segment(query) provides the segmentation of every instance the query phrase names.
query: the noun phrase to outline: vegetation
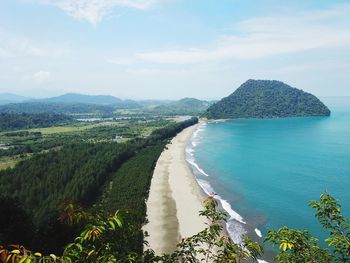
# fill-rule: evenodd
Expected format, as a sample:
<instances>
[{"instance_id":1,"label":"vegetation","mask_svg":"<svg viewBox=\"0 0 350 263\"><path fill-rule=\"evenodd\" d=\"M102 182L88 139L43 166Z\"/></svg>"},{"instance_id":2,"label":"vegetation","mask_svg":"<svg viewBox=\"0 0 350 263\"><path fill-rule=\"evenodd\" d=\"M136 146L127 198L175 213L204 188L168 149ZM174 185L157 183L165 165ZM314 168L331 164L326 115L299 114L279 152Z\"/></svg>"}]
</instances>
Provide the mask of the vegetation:
<instances>
[{"instance_id":1,"label":"vegetation","mask_svg":"<svg viewBox=\"0 0 350 263\"><path fill-rule=\"evenodd\" d=\"M143 138L148 136L156 129L167 126L175 121L169 119L155 118L134 118L128 119L87 122L76 122L65 125L55 126L44 128L37 128L26 130L9 131L0 133L0 170L4 168L12 166L19 161L27 158L34 154L40 153L51 150L56 150L65 145L72 143L79 143L83 142L87 143L108 142L124 142L138 138Z\"/></svg>"},{"instance_id":2,"label":"vegetation","mask_svg":"<svg viewBox=\"0 0 350 263\"><path fill-rule=\"evenodd\" d=\"M172 116L177 115L198 115L203 113L210 105L210 103L206 101L202 101L197 99L191 98L185 98L178 101L163 105L158 106L151 110L155 111L154 112L159 114Z\"/></svg>"},{"instance_id":3,"label":"vegetation","mask_svg":"<svg viewBox=\"0 0 350 263\"><path fill-rule=\"evenodd\" d=\"M30 251L21 246L9 246L8 248L0 247L0 261L5 262L11 261L16 262L55 262L143 262L149 263L154 262L212 262L216 263L223 262L241 262L247 259L255 259L262 254L262 247L258 244L252 241L247 237L244 238L245 242L241 246L232 242L226 237L222 235L222 226L221 222L226 218L225 214L217 210L217 203L213 197L209 197L205 203L205 210L199 213L203 216L205 216L208 222L208 227L196 235L192 237L182 240L177 249L173 254L169 255L156 256L152 250L148 250L141 254L134 253L128 249L128 243L126 237L129 235L130 227L127 220L123 219L118 212L105 216L98 214L89 214L79 207L69 203L65 205L62 213L59 219L71 225L84 223L84 229L78 237L71 243L66 246L62 256L57 256L53 254L44 257L42 253Z\"/></svg>"},{"instance_id":4,"label":"vegetation","mask_svg":"<svg viewBox=\"0 0 350 263\"><path fill-rule=\"evenodd\" d=\"M119 209L120 214L132 229L125 238L124 249L134 253L134 254L141 255L143 251L144 237L142 230L142 226L146 221L146 204L145 202L147 199L154 168L158 158L165 146L165 142L160 142L155 145L144 148L133 157L126 162L112 175L112 180L105 186L105 192L100 200L93 210L100 214L102 210L107 215L112 214Z\"/></svg>"},{"instance_id":5,"label":"vegetation","mask_svg":"<svg viewBox=\"0 0 350 263\"><path fill-rule=\"evenodd\" d=\"M89 142L78 139L67 143L56 149L35 154L29 159L21 160L14 168L0 171L0 192L6 199L17 200L25 214L28 214L34 228L33 240L30 244L32 248L39 248L45 252L60 252L63 246L72 239L80 228L69 228L57 222L58 213L57 206L66 198L90 208L101 195L107 182L113 178L114 186L107 196L105 202L110 203L116 199L126 200L124 204L124 208L133 207L133 215L129 221L134 227L135 239L130 235L130 245L140 253L140 248L143 241L141 226L145 219L145 206L144 201L147 197L150 180L155 163L167 140L174 136L183 129L199 121L195 118L183 122L173 123L157 130L153 130L148 137L137 137L125 143L119 143L114 140ZM127 168L133 166L132 174L126 175L126 168L122 169L115 176L111 177L124 163ZM135 190L135 196L127 200L126 196L130 189L126 188L133 186ZM11 234L2 235L1 243L9 243ZM132 156L136 158L130 160L131 164L125 163ZM92 132L99 137L100 130ZM16 229L16 222L13 222L13 229ZM142 124L149 128L150 123ZM23 239L16 241L23 244Z\"/></svg>"},{"instance_id":6,"label":"vegetation","mask_svg":"<svg viewBox=\"0 0 350 263\"><path fill-rule=\"evenodd\" d=\"M68 123L74 121L71 117L61 114L50 114L46 113L34 114L20 113L22 114L10 113L0 113L0 131L16 130L21 129L26 129L40 127L47 127L55 125Z\"/></svg>"},{"instance_id":7,"label":"vegetation","mask_svg":"<svg viewBox=\"0 0 350 263\"><path fill-rule=\"evenodd\" d=\"M66 103L44 102L25 102L21 103L13 103L4 105L0 105L0 113L27 113L31 114L36 113L45 113L68 114L88 114L86 113L92 114L95 116L106 116L111 117L114 110L114 107L106 105L89 104L77 103Z\"/></svg>"},{"instance_id":8,"label":"vegetation","mask_svg":"<svg viewBox=\"0 0 350 263\"><path fill-rule=\"evenodd\" d=\"M236 118L268 118L285 117L308 116L330 116L330 110L317 98L313 95L289 86L281 81L257 80L249 80L241 85L235 92L209 107L205 114L206 117L219 119Z\"/></svg>"},{"instance_id":9,"label":"vegetation","mask_svg":"<svg viewBox=\"0 0 350 263\"><path fill-rule=\"evenodd\" d=\"M317 218L324 229L330 232L330 237L324 240L329 246L323 249L318 243L318 239L314 237L306 230L295 230L284 227L276 231L272 230L268 232L266 239L267 242L279 246L280 251L276 256L276 260L279 262L313 262L318 263L341 262L350 262L350 220L341 214L341 205L332 196L327 193L320 195L320 201L311 201L310 206L315 209Z\"/></svg>"},{"instance_id":10,"label":"vegetation","mask_svg":"<svg viewBox=\"0 0 350 263\"><path fill-rule=\"evenodd\" d=\"M186 115L195 116L201 114L210 106L210 102L198 100L193 98L186 98L176 101L148 100L141 101L129 100L124 100L111 96L105 96L101 95L95 96L70 93L59 96L50 98L33 100L34 99L20 100L16 100L0 103L0 113L52 113L73 115L80 118L91 117L111 117L124 116L142 117L167 116Z\"/></svg>"},{"instance_id":11,"label":"vegetation","mask_svg":"<svg viewBox=\"0 0 350 263\"><path fill-rule=\"evenodd\" d=\"M47 262L183 262L243 262L250 259L255 260L262 255L263 251L262 247L247 237L243 237L244 242L240 244L235 244L222 234L222 222L226 217L225 213L217 209L217 203L211 195L205 202L205 209L199 213L207 219L207 228L199 233L180 242L176 251L169 255L155 255L152 250L147 250L143 253L136 253L129 248L129 235L135 231L133 224L129 224L128 219L122 217L120 212L103 214L86 212L80 207L69 202L64 204L59 220L69 225L84 225L82 232L74 241L66 246L61 256L54 255L44 256L40 253L30 251L19 245L14 245L7 247L0 247L0 262L7 262L12 259L12 262L38 262L43 259ZM330 236L325 241L329 246L324 248L318 245L318 240L306 231L296 230L284 227L276 231L271 229L267 234L266 241L280 248L275 258L277 262L286 263L294 263L313 262L317 263L350 262L350 221L342 215L339 203L327 193L321 195L320 201L311 201L310 205L316 210L316 216L325 230L330 230ZM22 227L16 233L26 234L27 221L21 221ZM10 206L9 210L15 211L17 215L23 213L14 206Z\"/></svg>"}]
</instances>

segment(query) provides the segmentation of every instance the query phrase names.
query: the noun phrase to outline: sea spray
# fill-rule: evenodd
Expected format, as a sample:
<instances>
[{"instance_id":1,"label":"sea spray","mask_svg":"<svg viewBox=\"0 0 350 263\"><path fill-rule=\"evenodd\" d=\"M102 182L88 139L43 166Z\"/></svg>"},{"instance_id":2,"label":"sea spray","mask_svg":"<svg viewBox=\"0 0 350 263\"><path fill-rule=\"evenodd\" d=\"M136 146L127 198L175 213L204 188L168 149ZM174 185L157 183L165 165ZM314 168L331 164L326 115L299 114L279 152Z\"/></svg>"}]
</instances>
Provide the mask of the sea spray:
<instances>
[{"instance_id":1,"label":"sea spray","mask_svg":"<svg viewBox=\"0 0 350 263\"><path fill-rule=\"evenodd\" d=\"M254 230L258 237L259 235L260 239L262 237L262 233L259 229L255 228Z\"/></svg>"}]
</instances>

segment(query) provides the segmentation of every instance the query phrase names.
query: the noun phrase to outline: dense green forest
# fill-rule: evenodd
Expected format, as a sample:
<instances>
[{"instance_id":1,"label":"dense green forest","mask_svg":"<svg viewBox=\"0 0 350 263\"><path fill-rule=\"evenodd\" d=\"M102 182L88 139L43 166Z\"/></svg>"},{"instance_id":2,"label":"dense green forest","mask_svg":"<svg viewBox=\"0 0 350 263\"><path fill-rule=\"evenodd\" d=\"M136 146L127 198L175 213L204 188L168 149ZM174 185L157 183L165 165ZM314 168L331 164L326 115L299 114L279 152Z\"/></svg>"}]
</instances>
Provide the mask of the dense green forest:
<instances>
[{"instance_id":1,"label":"dense green forest","mask_svg":"<svg viewBox=\"0 0 350 263\"><path fill-rule=\"evenodd\" d=\"M317 98L313 95L289 86L289 85L279 81L261 80L248 80L239 87L235 92L209 107L205 114L206 117L219 119L236 118L266 118L285 117L308 116L330 116L330 110Z\"/></svg>"},{"instance_id":2,"label":"dense green forest","mask_svg":"<svg viewBox=\"0 0 350 263\"><path fill-rule=\"evenodd\" d=\"M78 94L66 94L61 96L46 99L25 101L21 102L15 102L2 105L0 103L0 113L45 113L68 114L79 118L90 117L107 117L130 116L153 116L157 115L166 116L187 115L196 116L205 111L211 103L206 101L199 100L191 98L186 98L176 101L145 101L123 100L109 96L90 96Z\"/></svg>"},{"instance_id":3,"label":"dense green forest","mask_svg":"<svg viewBox=\"0 0 350 263\"><path fill-rule=\"evenodd\" d=\"M137 156L136 162L140 163L134 167L145 167L142 174L138 174L139 170L132 170L134 175L130 174L129 179L121 169L120 178L117 172L117 184L122 185L123 180L126 185L132 177L136 180L132 182L136 189L135 200L145 200L148 192L149 182L154 164L164 146L165 141L171 138L183 129L198 122L198 119L194 118L182 122L170 124L162 128L155 130L147 137L137 137L132 140L122 143L112 141L106 142L88 142L80 141L70 142L57 149L37 154L28 159L22 160L13 168L0 171L0 192L4 199L8 198L21 205L24 214L28 215L34 227L32 231L36 238L29 243L34 248L39 247L44 251L59 251L77 232L59 224L57 221L59 204L67 199L90 208L100 197L106 183L110 180L113 173L132 156ZM135 210L138 216L134 218L139 226L145 214L144 204ZM137 244L139 249L142 238L139 235ZM6 244L7 238L3 236L1 241ZM18 242L25 244L25 240L18 240ZM110 196L106 200L114 197L111 191Z\"/></svg>"},{"instance_id":4,"label":"dense green forest","mask_svg":"<svg viewBox=\"0 0 350 263\"><path fill-rule=\"evenodd\" d=\"M102 105L81 103L67 103L45 102L24 102L22 103L13 103L4 105L0 105L0 112L3 113L45 113L68 114L85 114L87 113L100 116L111 116L115 108L111 106L106 105Z\"/></svg>"},{"instance_id":5,"label":"dense green forest","mask_svg":"<svg viewBox=\"0 0 350 263\"><path fill-rule=\"evenodd\" d=\"M144 238L142 230L142 226L145 222L146 218L146 199L147 199L154 168L158 158L163 150L165 145L165 141L161 141L154 145L146 147L140 151L133 157L123 164L120 169L113 173L110 182L106 185L104 194L98 204L94 209L96 212L103 211L108 215L113 213L118 210L131 229L132 229L124 239L128 242L124 242L123 249L142 256L144 242Z\"/></svg>"},{"instance_id":6,"label":"dense green forest","mask_svg":"<svg viewBox=\"0 0 350 263\"><path fill-rule=\"evenodd\" d=\"M73 118L63 114L49 113L42 113L34 114L22 113L18 114L14 113L0 113L0 131L16 130L23 129L35 128L40 127L47 127L60 124L65 124L73 121Z\"/></svg>"},{"instance_id":7,"label":"dense green forest","mask_svg":"<svg viewBox=\"0 0 350 263\"><path fill-rule=\"evenodd\" d=\"M155 113L158 113L171 116L174 115L199 115L204 112L209 107L211 103L207 101L204 101L192 98L186 98L173 102L172 102L168 104L158 106L152 109Z\"/></svg>"}]
</instances>

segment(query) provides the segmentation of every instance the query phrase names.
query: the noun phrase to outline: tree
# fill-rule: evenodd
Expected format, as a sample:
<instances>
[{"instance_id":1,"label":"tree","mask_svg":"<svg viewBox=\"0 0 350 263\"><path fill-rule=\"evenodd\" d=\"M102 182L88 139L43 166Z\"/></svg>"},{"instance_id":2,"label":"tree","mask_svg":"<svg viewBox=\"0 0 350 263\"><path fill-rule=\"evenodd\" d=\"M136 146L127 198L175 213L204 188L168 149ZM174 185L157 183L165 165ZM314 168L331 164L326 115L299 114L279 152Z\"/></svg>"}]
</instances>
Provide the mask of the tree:
<instances>
[{"instance_id":1,"label":"tree","mask_svg":"<svg viewBox=\"0 0 350 263\"><path fill-rule=\"evenodd\" d=\"M265 240L273 245L278 245L280 250L275 259L279 262L313 262L318 263L327 262L350 262L350 221L341 214L341 207L337 200L326 192L320 196L320 201L311 200L310 206L316 210L316 216L323 228L330 231L330 237L324 240L329 246L325 248L321 248L317 243L318 239L314 237L306 230L295 230L284 227L276 231L270 229Z\"/></svg>"}]
</instances>

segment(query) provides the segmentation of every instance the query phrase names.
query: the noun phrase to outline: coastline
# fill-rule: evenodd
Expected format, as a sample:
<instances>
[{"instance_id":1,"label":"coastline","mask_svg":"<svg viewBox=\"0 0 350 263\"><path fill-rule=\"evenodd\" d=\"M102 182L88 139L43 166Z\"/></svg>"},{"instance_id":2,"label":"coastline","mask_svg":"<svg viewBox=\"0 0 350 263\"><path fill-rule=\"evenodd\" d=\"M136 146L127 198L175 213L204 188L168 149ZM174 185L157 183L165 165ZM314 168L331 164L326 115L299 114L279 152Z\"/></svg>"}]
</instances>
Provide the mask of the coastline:
<instances>
[{"instance_id":1,"label":"coastline","mask_svg":"<svg viewBox=\"0 0 350 263\"><path fill-rule=\"evenodd\" d=\"M204 192L200 187L186 160L185 150L188 142L200 124L197 124L185 129L176 136L171 141L164 150L158 160L153 175L149 195L147 202L147 215L148 223L142 228L150 235L144 238L148 243L150 248L154 250L156 254L170 253L174 251L178 242L183 238L189 237L201 231L206 227L204 217L199 216L199 211L203 210L203 203L205 196Z\"/></svg>"}]
</instances>

